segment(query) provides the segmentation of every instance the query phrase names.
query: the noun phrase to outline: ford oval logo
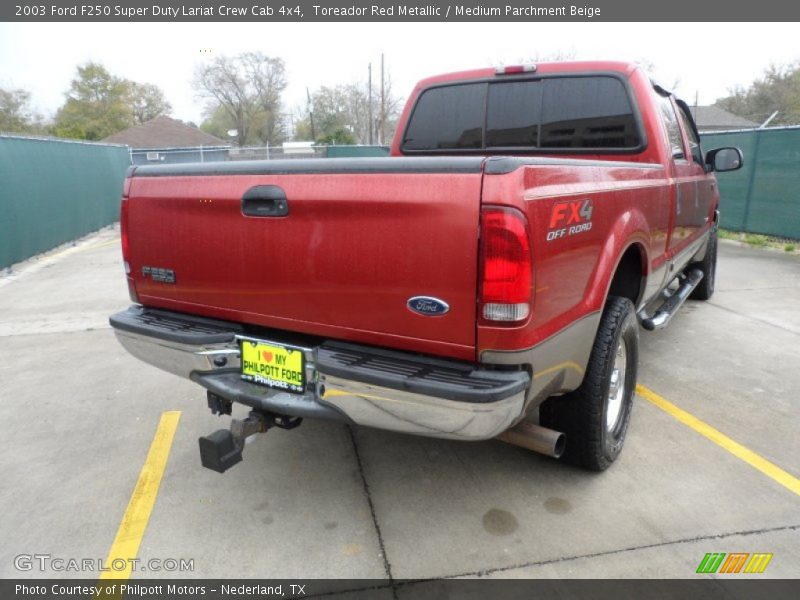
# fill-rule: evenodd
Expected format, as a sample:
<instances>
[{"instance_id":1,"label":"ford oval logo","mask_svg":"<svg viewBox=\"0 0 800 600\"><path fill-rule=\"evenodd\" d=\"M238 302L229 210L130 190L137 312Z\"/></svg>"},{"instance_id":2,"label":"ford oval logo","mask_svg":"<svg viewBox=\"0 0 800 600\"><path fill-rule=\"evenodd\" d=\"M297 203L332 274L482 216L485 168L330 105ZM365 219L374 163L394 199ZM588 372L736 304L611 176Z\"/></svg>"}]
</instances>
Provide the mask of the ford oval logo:
<instances>
[{"instance_id":1,"label":"ford oval logo","mask_svg":"<svg viewBox=\"0 0 800 600\"><path fill-rule=\"evenodd\" d=\"M441 316L447 313L450 308L448 304L442 300L434 297L424 296L417 296L410 298L407 302L407 306L411 311L424 316Z\"/></svg>"}]
</instances>

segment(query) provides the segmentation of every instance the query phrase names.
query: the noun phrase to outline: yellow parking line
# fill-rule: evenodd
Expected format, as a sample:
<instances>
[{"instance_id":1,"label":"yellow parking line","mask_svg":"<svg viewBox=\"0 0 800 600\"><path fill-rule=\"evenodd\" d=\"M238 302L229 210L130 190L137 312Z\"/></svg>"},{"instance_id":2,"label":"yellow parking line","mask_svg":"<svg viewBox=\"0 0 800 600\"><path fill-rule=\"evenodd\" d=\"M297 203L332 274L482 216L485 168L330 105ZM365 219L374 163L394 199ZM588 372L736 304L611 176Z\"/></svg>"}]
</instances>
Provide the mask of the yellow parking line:
<instances>
[{"instance_id":1,"label":"yellow parking line","mask_svg":"<svg viewBox=\"0 0 800 600\"><path fill-rule=\"evenodd\" d=\"M108 246L121 244L119 239L113 239L111 240L87 247L86 250L93 249L103 248Z\"/></svg>"},{"instance_id":2,"label":"yellow parking line","mask_svg":"<svg viewBox=\"0 0 800 600\"><path fill-rule=\"evenodd\" d=\"M635 387L638 394L653 404L743 461L796 494L800 495L800 479L785 471L776 465L735 441L716 429L684 410L673 404L661 396L640 384Z\"/></svg>"},{"instance_id":3,"label":"yellow parking line","mask_svg":"<svg viewBox=\"0 0 800 600\"><path fill-rule=\"evenodd\" d=\"M102 572L100 579L129 579L131 574L131 559L137 558L139 547L151 515L168 458L177 426L181 415L181 411L169 411L163 413L143 467L105 563L110 570ZM114 560L120 566L124 560L126 567L117 571Z\"/></svg>"},{"instance_id":4,"label":"yellow parking line","mask_svg":"<svg viewBox=\"0 0 800 600\"><path fill-rule=\"evenodd\" d=\"M115 244L120 244L119 238L95 244L89 244L81 246L72 246L54 253L42 257L42 261L50 261L63 256L93 249L101 248Z\"/></svg>"}]
</instances>

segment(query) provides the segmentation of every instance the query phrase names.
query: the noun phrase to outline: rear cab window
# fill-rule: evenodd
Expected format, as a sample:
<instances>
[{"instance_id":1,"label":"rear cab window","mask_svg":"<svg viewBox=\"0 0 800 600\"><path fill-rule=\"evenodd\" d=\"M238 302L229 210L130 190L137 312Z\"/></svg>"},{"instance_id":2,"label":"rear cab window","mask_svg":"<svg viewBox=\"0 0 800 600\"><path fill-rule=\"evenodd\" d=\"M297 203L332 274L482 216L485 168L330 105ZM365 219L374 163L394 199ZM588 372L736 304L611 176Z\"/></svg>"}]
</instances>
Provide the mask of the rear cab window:
<instances>
[{"instance_id":1,"label":"rear cab window","mask_svg":"<svg viewBox=\"0 0 800 600\"><path fill-rule=\"evenodd\" d=\"M637 152L644 148L644 138L630 92L621 79L610 75L554 76L521 80L496 80L438 86L423 91L416 103L405 131L401 149L408 153L517 151L566 152L573 153L603 151Z\"/></svg>"},{"instance_id":2,"label":"rear cab window","mask_svg":"<svg viewBox=\"0 0 800 600\"><path fill-rule=\"evenodd\" d=\"M478 83L444 87L426 91L419 99L404 139L404 147L410 150L425 150L480 149L483 144L483 128L485 105L486 84Z\"/></svg>"}]
</instances>

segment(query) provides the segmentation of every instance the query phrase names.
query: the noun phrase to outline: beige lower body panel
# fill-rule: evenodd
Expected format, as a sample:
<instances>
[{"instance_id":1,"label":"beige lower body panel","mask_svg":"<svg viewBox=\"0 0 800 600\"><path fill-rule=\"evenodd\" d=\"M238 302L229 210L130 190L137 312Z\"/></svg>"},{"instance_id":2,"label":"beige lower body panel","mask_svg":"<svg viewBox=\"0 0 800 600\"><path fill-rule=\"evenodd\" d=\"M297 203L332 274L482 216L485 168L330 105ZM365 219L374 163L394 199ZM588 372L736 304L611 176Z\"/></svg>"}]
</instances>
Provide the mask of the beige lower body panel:
<instances>
[{"instance_id":1,"label":"beige lower body panel","mask_svg":"<svg viewBox=\"0 0 800 600\"><path fill-rule=\"evenodd\" d=\"M544 341L526 350L510 352L500 351L484 351L481 355L481 363L495 364L529 365L533 374L533 380L526 396L522 417L526 416L549 396L561 394L575 390L581 385L591 352L601 317L603 311L596 311L585 316Z\"/></svg>"}]
</instances>

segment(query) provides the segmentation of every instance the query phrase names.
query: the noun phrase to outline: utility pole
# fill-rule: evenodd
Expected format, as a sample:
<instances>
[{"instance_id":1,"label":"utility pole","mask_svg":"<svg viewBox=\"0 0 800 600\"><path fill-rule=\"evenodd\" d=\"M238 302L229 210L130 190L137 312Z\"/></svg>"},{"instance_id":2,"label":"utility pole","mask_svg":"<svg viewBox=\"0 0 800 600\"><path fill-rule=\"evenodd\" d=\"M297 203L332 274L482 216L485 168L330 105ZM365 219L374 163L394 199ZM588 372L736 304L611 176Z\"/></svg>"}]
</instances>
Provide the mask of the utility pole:
<instances>
[{"instance_id":1,"label":"utility pole","mask_svg":"<svg viewBox=\"0 0 800 600\"><path fill-rule=\"evenodd\" d=\"M379 126L378 143L382 145L384 142L385 120L386 113L385 110L385 94L384 71L384 54L381 52L381 98L379 122Z\"/></svg>"},{"instance_id":2,"label":"utility pole","mask_svg":"<svg viewBox=\"0 0 800 600\"><path fill-rule=\"evenodd\" d=\"M372 94L372 74L371 63L369 63L368 68L368 140L370 145L374 144L373 143L373 117Z\"/></svg>"},{"instance_id":3,"label":"utility pole","mask_svg":"<svg viewBox=\"0 0 800 600\"><path fill-rule=\"evenodd\" d=\"M313 113L310 94L309 88L307 86L307 99L309 118L311 131L312 141L315 142L316 138L313 117Z\"/></svg>"}]
</instances>

